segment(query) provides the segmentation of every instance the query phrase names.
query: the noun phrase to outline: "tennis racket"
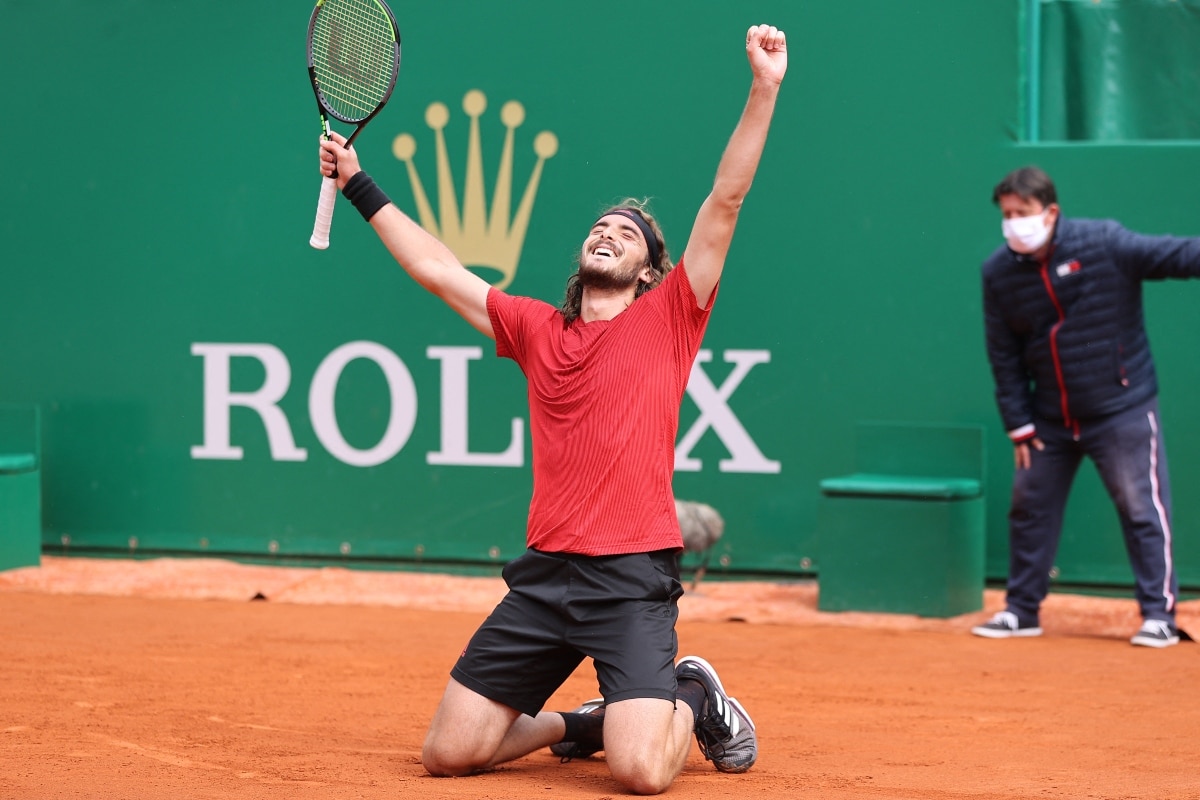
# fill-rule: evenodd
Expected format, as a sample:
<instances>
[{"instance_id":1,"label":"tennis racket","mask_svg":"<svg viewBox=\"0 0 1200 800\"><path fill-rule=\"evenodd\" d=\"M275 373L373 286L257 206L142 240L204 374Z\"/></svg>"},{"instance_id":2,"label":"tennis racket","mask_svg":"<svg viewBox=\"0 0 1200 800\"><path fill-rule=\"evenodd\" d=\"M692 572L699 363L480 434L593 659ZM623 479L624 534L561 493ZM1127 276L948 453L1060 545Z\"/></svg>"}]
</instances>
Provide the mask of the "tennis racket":
<instances>
[{"instance_id":1,"label":"tennis racket","mask_svg":"<svg viewBox=\"0 0 1200 800\"><path fill-rule=\"evenodd\" d=\"M370 120L379 112L390 97L395 84L400 62L400 36L393 14L382 0L318 0L310 18L307 40L308 71L319 109L323 137L330 139L330 118L357 126L346 143L347 149ZM327 249L337 191L335 170L332 176L323 178L315 222L310 244L317 249Z\"/></svg>"}]
</instances>

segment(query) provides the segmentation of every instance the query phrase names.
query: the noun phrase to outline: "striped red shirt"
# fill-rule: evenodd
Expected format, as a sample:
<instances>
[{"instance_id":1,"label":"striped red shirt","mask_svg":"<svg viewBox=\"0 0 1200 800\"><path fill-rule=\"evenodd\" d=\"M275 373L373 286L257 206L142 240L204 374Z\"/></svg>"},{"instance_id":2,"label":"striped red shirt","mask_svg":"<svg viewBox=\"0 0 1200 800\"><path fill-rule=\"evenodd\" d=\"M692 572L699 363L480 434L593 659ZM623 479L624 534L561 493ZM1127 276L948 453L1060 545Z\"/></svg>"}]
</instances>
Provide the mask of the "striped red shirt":
<instances>
[{"instance_id":1,"label":"striped red shirt","mask_svg":"<svg viewBox=\"0 0 1200 800\"><path fill-rule=\"evenodd\" d=\"M499 356L515 359L527 378L533 458L533 494L528 515L527 545L538 550L601 556L683 547L671 488L680 405L709 317L716 290L707 309L700 309L681 262L656 288L644 294L612 320L585 323L580 319L565 327L559 310L544 302L491 289L486 300Z\"/></svg>"}]
</instances>

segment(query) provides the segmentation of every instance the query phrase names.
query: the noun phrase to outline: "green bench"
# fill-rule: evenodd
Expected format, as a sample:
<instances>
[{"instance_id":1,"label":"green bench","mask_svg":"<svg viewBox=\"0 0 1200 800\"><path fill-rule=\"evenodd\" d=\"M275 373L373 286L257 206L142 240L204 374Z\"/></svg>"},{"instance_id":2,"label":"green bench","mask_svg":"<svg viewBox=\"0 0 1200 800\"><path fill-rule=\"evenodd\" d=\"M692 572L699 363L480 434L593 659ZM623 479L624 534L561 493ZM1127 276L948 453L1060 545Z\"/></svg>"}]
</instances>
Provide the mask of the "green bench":
<instances>
[{"instance_id":1,"label":"green bench","mask_svg":"<svg viewBox=\"0 0 1200 800\"><path fill-rule=\"evenodd\" d=\"M980 426L865 422L855 426L854 473L820 480L817 539L818 609L824 611L852 611L901 613L932 617L947 617L981 610L983 597L985 534L984 459L983 430Z\"/></svg>"},{"instance_id":2,"label":"green bench","mask_svg":"<svg viewBox=\"0 0 1200 800\"><path fill-rule=\"evenodd\" d=\"M40 414L36 406L0 405L0 570L40 565L41 536Z\"/></svg>"}]
</instances>

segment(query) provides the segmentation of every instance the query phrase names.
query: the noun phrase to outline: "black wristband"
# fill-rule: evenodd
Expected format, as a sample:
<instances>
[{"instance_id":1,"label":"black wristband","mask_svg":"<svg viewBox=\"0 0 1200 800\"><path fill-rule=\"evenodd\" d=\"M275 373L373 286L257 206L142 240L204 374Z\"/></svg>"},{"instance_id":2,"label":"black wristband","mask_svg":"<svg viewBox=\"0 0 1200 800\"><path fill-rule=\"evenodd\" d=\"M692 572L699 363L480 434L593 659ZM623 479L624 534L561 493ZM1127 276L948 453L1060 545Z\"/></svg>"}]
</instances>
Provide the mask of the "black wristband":
<instances>
[{"instance_id":1,"label":"black wristband","mask_svg":"<svg viewBox=\"0 0 1200 800\"><path fill-rule=\"evenodd\" d=\"M369 221L382 207L390 203L390 199L377 185L367 173L360 171L349 179L342 191L343 196L351 202L365 220Z\"/></svg>"}]
</instances>

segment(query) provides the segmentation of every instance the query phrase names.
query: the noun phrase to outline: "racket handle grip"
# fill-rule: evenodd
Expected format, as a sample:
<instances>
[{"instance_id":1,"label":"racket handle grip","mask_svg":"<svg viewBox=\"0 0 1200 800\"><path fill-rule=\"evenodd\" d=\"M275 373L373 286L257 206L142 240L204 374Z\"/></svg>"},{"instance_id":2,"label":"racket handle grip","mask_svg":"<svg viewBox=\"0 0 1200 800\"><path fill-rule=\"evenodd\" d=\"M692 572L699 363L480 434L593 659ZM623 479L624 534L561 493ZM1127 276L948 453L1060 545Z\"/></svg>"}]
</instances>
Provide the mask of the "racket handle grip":
<instances>
[{"instance_id":1,"label":"racket handle grip","mask_svg":"<svg viewBox=\"0 0 1200 800\"><path fill-rule=\"evenodd\" d=\"M329 237L337 192L336 181L332 176L323 178L313 231L310 241L311 246L318 249L326 249L330 245Z\"/></svg>"}]
</instances>

